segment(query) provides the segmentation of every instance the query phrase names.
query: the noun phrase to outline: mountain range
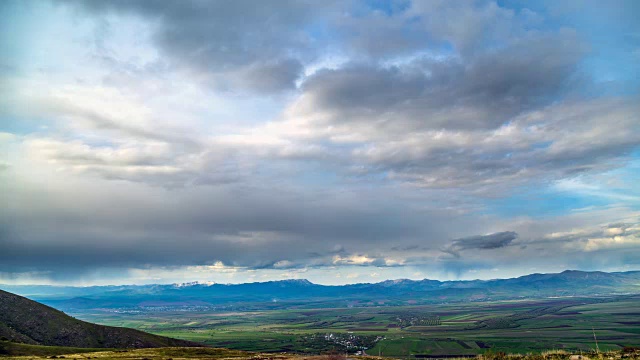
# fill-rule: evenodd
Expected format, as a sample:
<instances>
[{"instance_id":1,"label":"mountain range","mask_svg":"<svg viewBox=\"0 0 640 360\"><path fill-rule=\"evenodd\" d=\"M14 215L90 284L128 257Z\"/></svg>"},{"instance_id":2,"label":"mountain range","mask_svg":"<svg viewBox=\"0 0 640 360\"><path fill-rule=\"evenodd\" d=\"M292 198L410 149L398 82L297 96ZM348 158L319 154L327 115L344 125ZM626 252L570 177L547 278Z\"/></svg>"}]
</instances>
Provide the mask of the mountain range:
<instances>
[{"instance_id":1,"label":"mountain range","mask_svg":"<svg viewBox=\"0 0 640 360\"><path fill-rule=\"evenodd\" d=\"M96 308L147 308L170 307L214 307L223 309L242 310L288 308L325 307L381 306L500 300L570 296L602 296L640 293L640 271L620 272L591 272L568 270L560 273L544 274L534 274L507 279L450 281L404 279L379 282L332 286L315 284L305 280L287 280L238 284L194 283L158 285L139 285L72 287L44 286L18 286L0 285L4 289L32 298L59 309L74 311Z\"/></svg>"}]
</instances>

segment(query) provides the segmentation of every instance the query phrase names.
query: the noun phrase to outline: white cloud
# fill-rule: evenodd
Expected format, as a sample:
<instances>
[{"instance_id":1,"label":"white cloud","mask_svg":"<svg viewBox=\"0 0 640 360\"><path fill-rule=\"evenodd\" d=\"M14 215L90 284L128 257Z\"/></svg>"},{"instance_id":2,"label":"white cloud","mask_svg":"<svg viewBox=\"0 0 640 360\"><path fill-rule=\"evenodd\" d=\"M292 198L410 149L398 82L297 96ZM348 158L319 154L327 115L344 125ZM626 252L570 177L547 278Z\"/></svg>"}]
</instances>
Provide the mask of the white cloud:
<instances>
[{"instance_id":1,"label":"white cloud","mask_svg":"<svg viewBox=\"0 0 640 360\"><path fill-rule=\"evenodd\" d=\"M584 251L594 251L603 249L620 248L632 248L637 247L640 243L640 236L637 234L630 234L632 235L620 236L621 235L616 236L599 238L589 238L584 244Z\"/></svg>"}]
</instances>

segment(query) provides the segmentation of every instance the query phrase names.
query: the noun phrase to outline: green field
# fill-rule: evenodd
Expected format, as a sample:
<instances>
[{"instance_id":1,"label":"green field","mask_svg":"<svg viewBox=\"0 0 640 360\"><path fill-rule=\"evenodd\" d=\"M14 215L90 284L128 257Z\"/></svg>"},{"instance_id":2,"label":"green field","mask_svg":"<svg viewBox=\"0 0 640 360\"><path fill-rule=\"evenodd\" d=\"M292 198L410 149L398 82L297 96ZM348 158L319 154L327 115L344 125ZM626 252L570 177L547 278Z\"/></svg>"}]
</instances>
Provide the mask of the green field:
<instances>
[{"instance_id":1,"label":"green field","mask_svg":"<svg viewBox=\"0 0 640 360\"><path fill-rule=\"evenodd\" d=\"M137 313L119 313L112 310L96 310L73 315L85 320L108 325L130 327L156 334L201 342L211 346L252 351L270 352L324 353L331 350L353 353L363 349L367 354L397 357L407 357L425 355L468 355L496 351L511 353L541 352L552 349L563 349L571 351L590 351L596 348L594 331L601 351L620 349L624 346L640 346L640 296L627 296L595 299L583 298L567 298L399 307L383 307L279 310L229 313L220 312L168 310L164 311L144 311Z\"/></svg>"}]
</instances>

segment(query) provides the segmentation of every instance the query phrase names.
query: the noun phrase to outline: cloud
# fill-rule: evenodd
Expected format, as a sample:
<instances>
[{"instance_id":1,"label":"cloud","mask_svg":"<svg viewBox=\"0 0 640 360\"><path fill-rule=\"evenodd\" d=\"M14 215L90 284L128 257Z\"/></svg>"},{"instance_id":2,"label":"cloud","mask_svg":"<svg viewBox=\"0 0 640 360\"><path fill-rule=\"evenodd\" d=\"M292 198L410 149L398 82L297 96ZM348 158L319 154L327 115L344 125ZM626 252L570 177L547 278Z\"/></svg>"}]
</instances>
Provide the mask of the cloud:
<instances>
[{"instance_id":1,"label":"cloud","mask_svg":"<svg viewBox=\"0 0 640 360\"><path fill-rule=\"evenodd\" d=\"M0 187L0 272L26 277L97 278L101 272L130 276L188 277L189 271L261 278L266 274L301 276L305 271L338 275L341 269L362 276L372 267L382 277L420 273L430 277L511 275L532 268L561 270L565 267L616 269L638 262L636 182L640 138L640 100L632 82L635 67L584 28L590 9L565 11L547 3L520 5L486 1L310 2L304 1L115 1L88 2L60 1L25 4L14 2L0 10L8 18L0 42L11 46L1 62L0 101ZM637 50L630 10L617 21L615 6L608 6L596 20L603 26L601 35L623 45L620 54Z\"/></svg>"},{"instance_id":2,"label":"cloud","mask_svg":"<svg viewBox=\"0 0 640 360\"><path fill-rule=\"evenodd\" d=\"M523 112L494 128L478 129L459 129L447 122L442 127L430 129L428 122L416 122L398 112L375 107L386 101L372 97L373 108L355 106L359 100L345 101L357 113L341 112L336 115L326 111L331 105L317 106L318 112L311 118L291 116L292 121L281 125L284 130L307 141L330 142L337 144L347 144L351 149L352 168L361 173L385 173L390 178L424 187L447 188L468 188L475 192L493 192L499 185L500 191L530 182L560 179L583 174L603 172L624 164L632 150L640 144L638 135L637 99L631 97L575 101L549 105ZM370 83L362 88L395 88L391 84ZM455 106L442 112L452 117L461 109ZM469 111L474 120L480 118L483 112ZM408 97L400 90L392 92L402 98ZM350 84L358 84L358 79L351 79ZM363 91L368 96L373 94Z\"/></svg>"},{"instance_id":3,"label":"cloud","mask_svg":"<svg viewBox=\"0 0 640 360\"><path fill-rule=\"evenodd\" d=\"M332 2L314 4L304 1L264 1L257 3L250 1L223 1L210 3L197 1L166 1L161 3L144 1L106 1L93 4L80 1L60 1L63 5L72 6L92 16L106 17L110 15L135 16L154 24L155 32L152 40L169 62L176 67L204 75L204 81L215 87L223 89L247 89L266 92L295 88L295 80L301 73L300 61L314 58L322 42L305 29L306 25L333 10Z\"/></svg>"},{"instance_id":4,"label":"cloud","mask_svg":"<svg viewBox=\"0 0 640 360\"><path fill-rule=\"evenodd\" d=\"M354 254L346 256L335 255L332 260L333 265L347 265L368 266L383 267L396 266L400 266L404 265L404 261L401 258L400 260L388 258L380 257L370 257L366 255L358 254Z\"/></svg>"},{"instance_id":5,"label":"cloud","mask_svg":"<svg viewBox=\"0 0 640 360\"><path fill-rule=\"evenodd\" d=\"M390 2L385 10L365 2L355 2L354 16L335 19L337 29L348 45L348 49L361 56L390 59L413 54L417 52L432 52L452 49L463 56L472 56L485 48L499 46L526 35L529 30L539 27L542 19L541 15L527 8L504 7L492 1L455 1L398 1Z\"/></svg>"},{"instance_id":6,"label":"cloud","mask_svg":"<svg viewBox=\"0 0 640 360\"><path fill-rule=\"evenodd\" d=\"M169 188L192 186L196 184L221 184L241 181L252 170L243 167L239 158L236 162L231 161L230 148L213 144L203 150L189 151L175 144L155 140L122 141L118 143L96 145L77 140L65 141L65 139L47 138L26 138L22 143L23 152L37 164L53 166L57 171L88 175L99 178L140 182L155 186L161 186Z\"/></svg>"},{"instance_id":7,"label":"cloud","mask_svg":"<svg viewBox=\"0 0 640 360\"><path fill-rule=\"evenodd\" d=\"M236 83L238 87L243 88L252 89L262 93L276 92L282 89L292 89L296 87L296 81L302 74L303 66L299 61L292 59L285 59L274 62L269 62L261 64L254 64L244 69L240 70L239 74L232 73L230 77L236 76L240 79ZM234 84L232 79L230 84Z\"/></svg>"},{"instance_id":8,"label":"cloud","mask_svg":"<svg viewBox=\"0 0 640 360\"><path fill-rule=\"evenodd\" d=\"M506 37L494 45L434 58L413 48L416 55L400 61L388 62L378 56L374 61L351 61L331 69L322 69L303 79L298 75L309 62L254 52L251 42L278 35L287 38L271 43L287 54L305 48L285 28L299 29L302 20L326 19L324 26L348 26L335 20L337 4L328 4L312 14L310 3L279 4L288 12L302 16L301 20L263 19L262 4L243 13L242 5L226 3L169 2L163 6L134 1L94 4L63 2L94 16L135 15L146 21L157 19L154 44L160 48L185 47L191 51L166 51L175 56L227 43L223 31L232 32L241 45L236 44L223 53L218 51L197 55L229 63L216 77L235 86L274 91L284 83L300 82L301 90L286 107L279 121L261 121L255 126L207 137L202 133L177 124L171 117L185 118L184 112L174 111L158 103L137 102L130 99L157 97L157 93L132 94L103 87L65 86L46 102L41 116L50 116L52 108L62 123L82 132L104 133L107 143L114 135L168 143L178 166L169 161L163 169L88 166L90 172L112 178L172 186L239 181L268 161L274 168L287 167L287 161L312 161L338 176L380 176L421 187L462 189L490 195L534 181L547 181L588 172L600 172L616 166L639 144L636 96L605 99L581 99L576 88L591 86L589 77L576 70L588 53L588 46L576 31L566 28L538 31L519 18L528 12L501 8L490 2L451 5L447 3L401 5L387 16L372 8L344 12L348 19L387 21L418 16L420 26L436 37L459 44L483 44L490 39ZM457 12L478 30L467 34L459 31L459 25L448 25L437 20L449 12ZM189 97L184 96L170 104L191 110ZM225 16L222 22L232 28L222 31L215 21L205 20ZM260 29L273 20L279 23L263 33ZM332 42L348 47L349 42L339 37ZM246 26L256 32L254 37L241 32ZM162 43L163 37L175 38L171 45ZM519 29L516 33L503 32L515 26ZM207 94L194 98L206 103ZM258 17L254 24L244 18ZM252 104L236 104L243 109ZM354 16L361 10L366 16ZM170 80L163 86L174 86Z\"/></svg>"},{"instance_id":9,"label":"cloud","mask_svg":"<svg viewBox=\"0 0 640 360\"><path fill-rule=\"evenodd\" d=\"M479 235L463 238L453 240L450 245L443 249L442 251L450 254L457 258L460 258L460 252L467 250L491 250L501 248L510 245L518 236L517 232L509 231L508 231L484 235Z\"/></svg>"},{"instance_id":10,"label":"cloud","mask_svg":"<svg viewBox=\"0 0 640 360\"><path fill-rule=\"evenodd\" d=\"M605 251L615 249L633 249L640 245L640 227L638 227L638 218L633 222L607 224L599 227L588 227L580 229L575 229L569 232L555 233L548 235L547 239L563 244L563 247L572 251L584 251L588 252Z\"/></svg>"},{"instance_id":11,"label":"cloud","mask_svg":"<svg viewBox=\"0 0 640 360\"><path fill-rule=\"evenodd\" d=\"M434 222L441 214L433 214L434 226L427 225L433 220L425 220L425 212L395 205L370 208L371 204L386 201L387 195L380 191L366 195L327 191L315 194L272 183L248 182L186 188L178 190L160 187L150 187L145 183L87 177L85 173L48 171L57 165L45 163L36 168L47 173L48 177L36 177L22 184L16 180L17 172L24 164L3 176L8 216L1 223L0 255L3 271L26 271L35 268L63 270L75 267L78 276L91 267L124 267L206 265L220 261L226 265L249 268L331 266L334 254L356 254L365 242L378 250L390 237L400 244L420 236L442 236ZM362 196L369 198L368 206L357 200ZM406 237L406 241L398 241L397 236ZM41 181L46 181L46 191L42 186Z\"/></svg>"},{"instance_id":12,"label":"cloud","mask_svg":"<svg viewBox=\"0 0 640 360\"><path fill-rule=\"evenodd\" d=\"M304 82L302 95L289 111L291 117L304 119L321 127L329 125L356 131L365 131L375 125L379 131L394 133L434 129L494 128L503 124L511 117L534 106L548 104L556 98L572 79L576 65L586 51L572 31L564 31L557 34L536 36L495 51L480 54L470 59L448 58L435 60L427 57L416 59L406 64L385 67L366 64L353 64L334 70L320 71ZM531 56L532 52L545 59L542 63Z\"/></svg>"},{"instance_id":13,"label":"cloud","mask_svg":"<svg viewBox=\"0 0 640 360\"><path fill-rule=\"evenodd\" d=\"M638 233L625 236L618 235L609 237L597 238L592 238L588 239L584 245L584 250L589 252L603 249L618 248L632 248L640 245L640 237Z\"/></svg>"}]
</instances>

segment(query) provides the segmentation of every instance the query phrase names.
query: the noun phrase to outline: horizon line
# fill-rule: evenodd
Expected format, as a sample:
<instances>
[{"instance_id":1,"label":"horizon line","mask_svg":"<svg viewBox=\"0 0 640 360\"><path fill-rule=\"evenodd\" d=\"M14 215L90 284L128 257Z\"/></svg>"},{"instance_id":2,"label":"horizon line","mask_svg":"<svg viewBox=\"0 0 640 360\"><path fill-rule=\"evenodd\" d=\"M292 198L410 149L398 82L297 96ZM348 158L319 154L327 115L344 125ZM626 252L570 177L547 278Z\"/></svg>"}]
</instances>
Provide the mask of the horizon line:
<instances>
[{"instance_id":1,"label":"horizon line","mask_svg":"<svg viewBox=\"0 0 640 360\"><path fill-rule=\"evenodd\" d=\"M279 282L305 281L312 285L331 287L335 287L357 285L364 285L368 284L372 285L379 284L386 282L401 281L409 281L414 282L427 281L435 281L443 283L452 282L492 281L518 279L524 277L536 275L557 275L569 272L596 273L616 274L625 273L640 272L640 269L633 270L617 271L587 270L568 269L558 272L541 273L537 272L518 276L511 277L484 279L468 279L446 280L429 279L429 278L418 279L400 278L383 280L376 282L359 282L340 284L328 284L316 283L304 278L292 278L277 280L256 281L248 282L226 283L207 281L188 281L180 283L176 282L172 283L158 283L136 284L135 283L123 284L91 285L62 285L40 284L35 283L29 284L13 284L0 283L0 286L20 287L35 286L80 288L99 287L136 286L161 286L180 285L185 286L206 285L210 286L217 285L236 285L259 284Z\"/></svg>"}]
</instances>

